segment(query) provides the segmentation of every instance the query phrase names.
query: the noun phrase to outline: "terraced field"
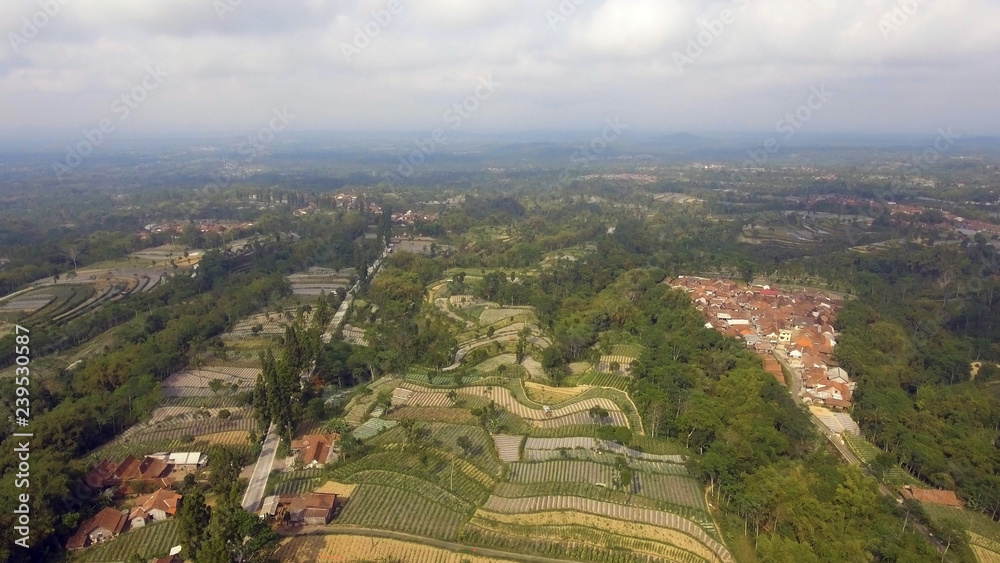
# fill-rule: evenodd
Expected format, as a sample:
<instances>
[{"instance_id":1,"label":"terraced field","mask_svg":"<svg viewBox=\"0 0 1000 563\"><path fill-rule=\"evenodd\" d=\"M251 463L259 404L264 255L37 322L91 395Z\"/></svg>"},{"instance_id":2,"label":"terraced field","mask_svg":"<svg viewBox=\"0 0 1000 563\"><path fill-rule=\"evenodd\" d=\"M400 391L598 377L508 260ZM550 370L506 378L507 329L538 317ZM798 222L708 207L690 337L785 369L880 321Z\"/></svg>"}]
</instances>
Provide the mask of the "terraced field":
<instances>
[{"instance_id":1,"label":"terraced field","mask_svg":"<svg viewBox=\"0 0 1000 563\"><path fill-rule=\"evenodd\" d=\"M486 387L474 386L460 389L459 393L470 395L486 397L494 401L500 406L523 419L534 422L564 417L568 415L580 412L585 412L595 406L603 408L611 413L621 412L617 405L609 399L601 398L581 399L563 407L552 410L551 415L547 415L541 408L532 408L518 401L507 388L494 388L488 392Z\"/></svg>"},{"instance_id":2,"label":"terraced field","mask_svg":"<svg viewBox=\"0 0 1000 563\"><path fill-rule=\"evenodd\" d=\"M842 435L848 445L864 464L872 463L882 451L877 447L869 442L864 438L858 435L845 431ZM886 471L884 478L886 482L895 486L910 485L923 488L927 488L924 484L900 467L895 466Z\"/></svg>"},{"instance_id":3,"label":"terraced field","mask_svg":"<svg viewBox=\"0 0 1000 563\"><path fill-rule=\"evenodd\" d=\"M388 471L424 480L476 505L482 504L496 484L496 479L467 461L453 457L442 456L425 464L418 455L401 451L392 451L373 454L361 460L338 467L330 475L339 482L354 484L354 475L364 471Z\"/></svg>"},{"instance_id":4,"label":"terraced field","mask_svg":"<svg viewBox=\"0 0 1000 563\"><path fill-rule=\"evenodd\" d=\"M322 478L323 470L319 468L315 468L284 473L280 473L275 479L274 484L273 494L301 494L314 491L322 484L323 480Z\"/></svg>"},{"instance_id":5,"label":"terraced field","mask_svg":"<svg viewBox=\"0 0 1000 563\"><path fill-rule=\"evenodd\" d=\"M520 458L520 449L521 445L524 440L523 436L499 435L492 436L500 460L506 463L517 462Z\"/></svg>"},{"instance_id":6,"label":"terraced field","mask_svg":"<svg viewBox=\"0 0 1000 563\"><path fill-rule=\"evenodd\" d=\"M247 368L215 366L192 370L185 370L169 376L162 384L164 397L209 397L218 396L209 388L209 383L214 380L220 380L226 385L236 385L239 392L249 391L254 384L257 376L260 372L260 368Z\"/></svg>"},{"instance_id":7,"label":"terraced field","mask_svg":"<svg viewBox=\"0 0 1000 563\"><path fill-rule=\"evenodd\" d=\"M623 455L633 459L667 463L680 464L685 463L685 457L677 455L666 455L654 454L640 451L623 446L614 442L597 440L593 438L583 437L575 437L571 438L528 438L524 444L525 453L532 450L549 451L571 449L578 449L601 450Z\"/></svg>"},{"instance_id":8,"label":"terraced field","mask_svg":"<svg viewBox=\"0 0 1000 563\"><path fill-rule=\"evenodd\" d=\"M463 541L493 546L523 553L557 557L571 557L576 561L585 561L615 563L626 562L649 563L667 561L682 563L696 563L721 560L708 548L693 538L678 531L642 524L621 521L599 516L570 512L547 512L513 516L480 510L463 530Z\"/></svg>"},{"instance_id":9,"label":"terraced field","mask_svg":"<svg viewBox=\"0 0 1000 563\"><path fill-rule=\"evenodd\" d=\"M693 522L677 514L632 506L626 506L572 496L540 496L525 498L506 498L492 495L484 506L483 510L505 514L519 514L555 511L576 511L619 520L642 523L678 531L694 538L708 548L719 560L731 563L734 561L725 546L709 536L702 528Z\"/></svg>"},{"instance_id":10,"label":"terraced field","mask_svg":"<svg viewBox=\"0 0 1000 563\"><path fill-rule=\"evenodd\" d=\"M350 500L337 520L338 524L359 526L390 530L446 540L457 540L459 528L467 518L463 513L457 512L442 504L429 500L414 492L400 488L371 484L362 484L354 492Z\"/></svg>"},{"instance_id":11,"label":"terraced field","mask_svg":"<svg viewBox=\"0 0 1000 563\"><path fill-rule=\"evenodd\" d=\"M428 422L417 425L428 432L426 439L437 448L441 448L456 456L461 456L487 473L497 478L502 474L503 468L494 450L493 440L486 432L477 426L468 425ZM373 445L406 444L406 439L405 433L400 427L384 434L371 442ZM464 450L457 444L462 437L466 438L469 442L469 452Z\"/></svg>"},{"instance_id":12,"label":"terraced field","mask_svg":"<svg viewBox=\"0 0 1000 563\"><path fill-rule=\"evenodd\" d=\"M590 371L583 375L579 381L579 385L585 385L597 387L604 387L617 389L621 391L627 391L635 380L631 377L594 371Z\"/></svg>"},{"instance_id":13,"label":"terraced field","mask_svg":"<svg viewBox=\"0 0 1000 563\"><path fill-rule=\"evenodd\" d=\"M374 538L367 536L331 534L324 536L300 536L294 537L284 543L275 554L276 560L292 563L312 563L334 561L341 563L354 563L363 561L431 563L501 563L507 560L482 557L469 553L460 553L419 544L384 538Z\"/></svg>"}]
</instances>

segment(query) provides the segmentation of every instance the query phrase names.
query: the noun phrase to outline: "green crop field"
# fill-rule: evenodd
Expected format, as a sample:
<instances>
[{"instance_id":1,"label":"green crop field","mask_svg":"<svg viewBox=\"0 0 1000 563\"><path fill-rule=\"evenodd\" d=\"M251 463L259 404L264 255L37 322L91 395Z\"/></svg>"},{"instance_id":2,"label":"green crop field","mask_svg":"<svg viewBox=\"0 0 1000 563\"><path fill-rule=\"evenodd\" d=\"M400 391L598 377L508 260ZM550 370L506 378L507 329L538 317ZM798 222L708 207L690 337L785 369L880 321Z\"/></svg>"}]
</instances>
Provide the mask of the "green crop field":
<instances>
[{"instance_id":1,"label":"green crop field","mask_svg":"<svg viewBox=\"0 0 1000 563\"><path fill-rule=\"evenodd\" d=\"M474 466L456 458L450 460L436 456L422 456L413 453L397 451L373 453L358 461L340 466L333 470L331 475L334 479L345 482L353 482L353 475L361 472L374 470L389 471L425 480L452 493L462 499L476 505L483 504L497 482L491 477Z\"/></svg>"},{"instance_id":2,"label":"green crop field","mask_svg":"<svg viewBox=\"0 0 1000 563\"><path fill-rule=\"evenodd\" d=\"M492 438L483 430L477 426L458 424L428 422L417 425L428 432L426 439L436 446L446 449L455 455L464 457L471 463L492 476L499 477L502 473L503 467L495 451ZM372 440L372 445L399 444L405 444L406 436L402 429L396 428ZM457 442L463 436L469 439L471 449L467 455Z\"/></svg>"},{"instance_id":3,"label":"green crop field","mask_svg":"<svg viewBox=\"0 0 1000 563\"><path fill-rule=\"evenodd\" d=\"M475 510L475 505L440 487L436 486L425 480L398 473L379 470L367 470L356 473L351 476L351 482L359 484L366 484L397 488L415 494L424 499L444 506L453 512L470 514Z\"/></svg>"},{"instance_id":4,"label":"green crop field","mask_svg":"<svg viewBox=\"0 0 1000 563\"><path fill-rule=\"evenodd\" d=\"M845 441L863 463L868 464L875 460L882 451L862 437L846 432L844 435ZM925 487L927 486L900 467L894 466L885 472L884 479L888 484L895 486L910 485L920 487Z\"/></svg>"},{"instance_id":5,"label":"green crop field","mask_svg":"<svg viewBox=\"0 0 1000 563\"><path fill-rule=\"evenodd\" d=\"M353 492L347 505L337 520L339 524L385 529L445 540L457 539L459 528L469 517L440 504L426 499L417 493L394 487L366 484L362 484Z\"/></svg>"},{"instance_id":6,"label":"green crop field","mask_svg":"<svg viewBox=\"0 0 1000 563\"><path fill-rule=\"evenodd\" d=\"M149 524L141 528L129 531L115 539L83 550L72 557L73 561L84 563L101 563L124 562L134 555L140 555L145 561L157 556L166 556L170 548L179 544L179 539L176 520L169 519L164 522Z\"/></svg>"},{"instance_id":7,"label":"green crop field","mask_svg":"<svg viewBox=\"0 0 1000 563\"><path fill-rule=\"evenodd\" d=\"M593 371L587 371L579 380L579 385L586 385L598 387L609 387L623 391L627 391L635 380L630 377L622 376L609 373L604 373Z\"/></svg>"},{"instance_id":8,"label":"green crop field","mask_svg":"<svg viewBox=\"0 0 1000 563\"><path fill-rule=\"evenodd\" d=\"M322 476L323 470L319 468L315 468L277 474L274 481L275 485L272 494L301 494L313 491L321 485L323 481Z\"/></svg>"},{"instance_id":9,"label":"green crop field","mask_svg":"<svg viewBox=\"0 0 1000 563\"><path fill-rule=\"evenodd\" d=\"M642 345L616 345L613 347L610 355L615 356L621 356L634 359L639 358L644 349Z\"/></svg>"}]
</instances>

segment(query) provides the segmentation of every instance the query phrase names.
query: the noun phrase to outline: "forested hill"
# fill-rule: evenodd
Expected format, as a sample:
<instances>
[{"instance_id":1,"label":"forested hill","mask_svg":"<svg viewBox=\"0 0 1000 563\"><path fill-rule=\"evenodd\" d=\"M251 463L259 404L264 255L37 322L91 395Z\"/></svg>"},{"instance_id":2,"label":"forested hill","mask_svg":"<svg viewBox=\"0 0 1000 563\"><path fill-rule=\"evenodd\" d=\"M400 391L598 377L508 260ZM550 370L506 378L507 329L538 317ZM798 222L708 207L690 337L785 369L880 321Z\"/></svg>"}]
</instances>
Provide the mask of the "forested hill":
<instances>
[{"instance_id":1,"label":"forested hill","mask_svg":"<svg viewBox=\"0 0 1000 563\"><path fill-rule=\"evenodd\" d=\"M867 436L891 455L891 462L900 465L930 485L944 489L955 489L969 507L995 517L1000 508L1000 374L993 363L1000 349L994 342L1000 328L1000 286L997 250L982 243L961 251L939 248L856 260L859 299L848 304L838 320L842 334L836 357L859 383L853 414ZM985 361L973 380L972 359Z\"/></svg>"}]
</instances>

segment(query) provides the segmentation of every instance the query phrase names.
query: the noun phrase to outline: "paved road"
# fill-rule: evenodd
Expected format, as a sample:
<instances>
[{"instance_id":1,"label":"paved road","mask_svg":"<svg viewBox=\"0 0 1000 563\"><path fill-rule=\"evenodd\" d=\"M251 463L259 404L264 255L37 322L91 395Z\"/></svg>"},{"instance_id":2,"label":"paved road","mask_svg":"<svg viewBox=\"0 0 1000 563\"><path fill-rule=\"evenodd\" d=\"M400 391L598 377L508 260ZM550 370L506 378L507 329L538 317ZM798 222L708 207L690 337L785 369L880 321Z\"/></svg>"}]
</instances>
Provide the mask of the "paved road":
<instances>
[{"instance_id":1,"label":"paved road","mask_svg":"<svg viewBox=\"0 0 1000 563\"><path fill-rule=\"evenodd\" d=\"M276 426L272 423L263 444L261 453L258 459L252 476L242 502L243 509L254 513L258 510L263 499L268 478L274 463L279 440L276 430Z\"/></svg>"},{"instance_id":2,"label":"paved road","mask_svg":"<svg viewBox=\"0 0 1000 563\"><path fill-rule=\"evenodd\" d=\"M345 298L336 312L322 338L324 343L329 343L333 335L341 326L345 318L347 311L354 299L355 294L361 283L356 283L353 287L348 290ZM368 270L368 276L369 280L373 279L374 275L382 265L388 253L388 249Z\"/></svg>"}]
</instances>

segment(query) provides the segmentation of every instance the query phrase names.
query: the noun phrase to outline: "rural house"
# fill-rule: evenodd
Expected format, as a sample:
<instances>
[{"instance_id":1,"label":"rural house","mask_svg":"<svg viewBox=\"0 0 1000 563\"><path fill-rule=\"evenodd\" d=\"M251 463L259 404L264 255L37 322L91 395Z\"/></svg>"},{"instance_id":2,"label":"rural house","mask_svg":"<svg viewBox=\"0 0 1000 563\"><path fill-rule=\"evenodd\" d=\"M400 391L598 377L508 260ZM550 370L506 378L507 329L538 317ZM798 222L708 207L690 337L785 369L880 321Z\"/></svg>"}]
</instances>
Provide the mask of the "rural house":
<instances>
[{"instance_id":1,"label":"rural house","mask_svg":"<svg viewBox=\"0 0 1000 563\"><path fill-rule=\"evenodd\" d=\"M123 530L126 524L126 515L122 512L109 507L103 509L93 517L82 522L74 535L69 538L66 547L70 550L79 549L106 541L118 536Z\"/></svg>"},{"instance_id":2,"label":"rural house","mask_svg":"<svg viewBox=\"0 0 1000 563\"><path fill-rule=\"evenodd\" d=\"M155 493L138 497L135 506L131 511L128 518L133 528L142 527L148 522L161 521L176 514L182 495L166 489L160 489Z\"/></svg>"}]
</instances>

